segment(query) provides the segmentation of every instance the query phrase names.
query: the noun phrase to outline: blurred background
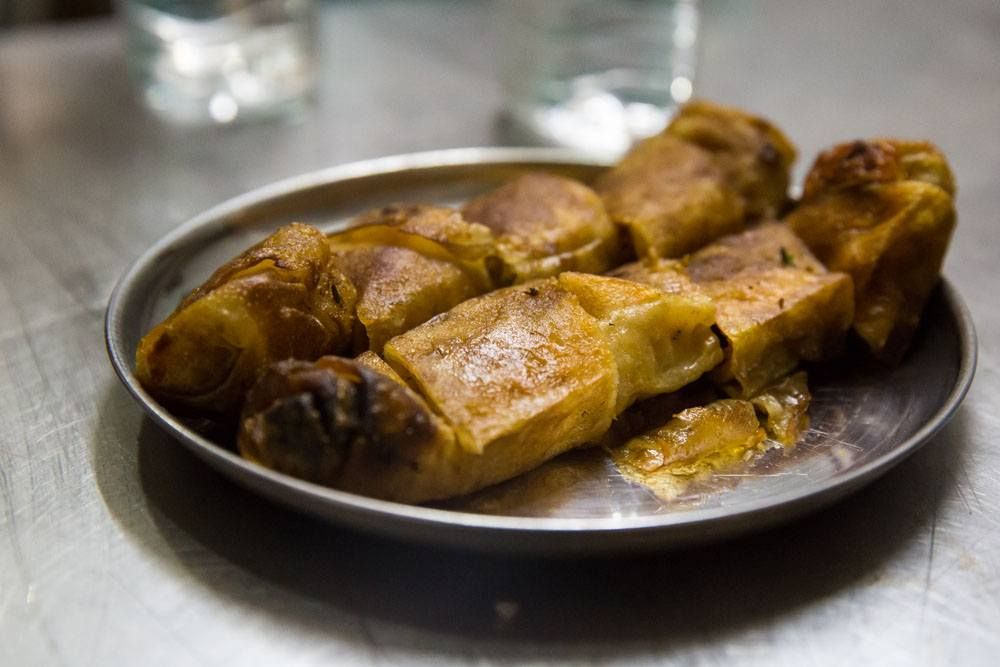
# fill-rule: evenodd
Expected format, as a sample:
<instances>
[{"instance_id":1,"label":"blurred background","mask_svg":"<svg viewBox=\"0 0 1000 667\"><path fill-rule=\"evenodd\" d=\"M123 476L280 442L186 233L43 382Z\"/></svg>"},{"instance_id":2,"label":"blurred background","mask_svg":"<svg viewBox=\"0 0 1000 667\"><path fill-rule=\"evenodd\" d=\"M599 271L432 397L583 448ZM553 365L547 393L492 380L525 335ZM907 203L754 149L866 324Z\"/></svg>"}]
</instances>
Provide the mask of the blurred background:
<instances>
[{"instance_id":1,"label":"blurred background","mask_svg":"<svg viewBox=\"0 0 1000 667\"><path fill-rule=\"evenodd\" d=\"M700 23L699 0L510 0L472 3L485 25L474 28L488 41L505 99L499 131L511 143L536 143L576 148L613 157L625 151L634 141L662 130L674 109L693 95ZM164 121L190 126L220 124L283 116L302 116L316 85L319 48L329 36L319 34L318 0L142 0L55 2L48 0L3 0L0 24L9 27L109 15L115 7L124 27L125 58L138 99ZM383 20L391 21L411 11L398 3L368 2L376 16L385 8ZM452 11L447 2L431 2L418 9L428 17ZM437 45L413 44L422 50Z\"/></svg>"},{"instance_id":2,"label":"blurred background","mask_svg":"<svg viewBox=\"0 0 1000 667\"><path fill-rule=\"evenodd\" d=\"M36 22L59 21L109 14L112 10L112 0L0 0L0 26L7 27Z\"/></svg>"}]
</instances>

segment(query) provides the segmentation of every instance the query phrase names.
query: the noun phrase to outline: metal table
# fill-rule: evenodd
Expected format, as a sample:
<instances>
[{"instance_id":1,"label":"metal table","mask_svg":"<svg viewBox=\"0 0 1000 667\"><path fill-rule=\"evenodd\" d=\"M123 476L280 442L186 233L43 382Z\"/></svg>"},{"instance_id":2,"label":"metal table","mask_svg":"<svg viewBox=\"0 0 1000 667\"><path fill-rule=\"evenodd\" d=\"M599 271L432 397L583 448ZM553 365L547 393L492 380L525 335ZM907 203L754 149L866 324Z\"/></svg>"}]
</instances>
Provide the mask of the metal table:
<instances>
[{"instance_id":1,"label":"metal table","mask_svg":"<svg viewBox=\"0 0 1000 667\"><path fill-rule=\"evenodd\" d=\"M944 148L958 174L960 223L945 269L972 308L981 339L977 381L954 421L920 452L859 494L788 526L727 543L652 556L570 561L511 559L405 545L343 531L260 500L210 471L146 420L113 377L101 340L103 308L117 276L142 250L184 219L230 196L288 175L360 158L432 148L503 143L496 115L502 105L488 5L476 3L337 3L324 7L322 83L314 111L299 124L248 125L217 132L184 132L160 125L134 104L126 81L118 25L108 22L0 33L0 664L480 664L588 662L730 664L993 664L1000 652L1000 425L993 397L1000 391L996 262L1000 198L1000 8L991 0L950 3L708 2L699 94L760 111L781 125L801 148L800 177L817 150L839 139L885 134L932 138Z\"/></svg>"}]
</instances>

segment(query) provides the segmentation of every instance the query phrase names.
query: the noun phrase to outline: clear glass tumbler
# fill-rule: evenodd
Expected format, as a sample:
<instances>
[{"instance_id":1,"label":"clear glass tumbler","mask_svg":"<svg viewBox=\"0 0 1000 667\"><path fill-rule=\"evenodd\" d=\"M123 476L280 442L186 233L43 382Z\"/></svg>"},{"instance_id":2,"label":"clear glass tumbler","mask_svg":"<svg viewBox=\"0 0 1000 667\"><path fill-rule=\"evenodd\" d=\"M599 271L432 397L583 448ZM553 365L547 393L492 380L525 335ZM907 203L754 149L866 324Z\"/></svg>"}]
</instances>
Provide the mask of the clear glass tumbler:
<instances>
[{"instance_id":1,"label":"clear glass tumbler","mask_svg":"<svg viewBox=\"0 0 1000 667\"><path fill-rule=\"evenodd\" d=\"M698 0L512 0L501 4L500 28L503 53L502 69L509 101L509 111L516 128L543 143L571 147L606 156L620 155L635 141L662 130L677 105L689 100L693 92L699 22Z\"/></svg>"},{"instance_id":2,"label":"clear glass tumbler","mask_svg":"<svg viewBox=\"0 0 1000 667\"><path fill-rule=\"evenodd\" d=\"M187 124L223 124L255 117L279 115L302 108L314 85L316 64L316 8L313 0L126 0L122 3L127 25L127 54L130 73L145 103L157 114L171 121Z\"/></svg>"}]
</instances>

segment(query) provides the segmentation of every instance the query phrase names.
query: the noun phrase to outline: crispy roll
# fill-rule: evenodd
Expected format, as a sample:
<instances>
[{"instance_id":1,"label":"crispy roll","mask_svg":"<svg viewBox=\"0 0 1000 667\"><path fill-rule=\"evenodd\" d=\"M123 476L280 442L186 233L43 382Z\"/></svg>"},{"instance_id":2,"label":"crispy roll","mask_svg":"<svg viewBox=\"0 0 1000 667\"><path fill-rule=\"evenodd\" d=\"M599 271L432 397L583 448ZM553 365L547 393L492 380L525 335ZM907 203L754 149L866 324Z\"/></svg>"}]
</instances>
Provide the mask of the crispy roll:
<instances>
[{"instance_id":1,"label":"crispy roll","mask_svg":"<svg viewBox=\"0 0 1000 667\"><path fill-rule=\"evenodd\" d=\"M816 361L831 359L842 351L845 334L849 328L853 312L852 284L849 277L839 273L816 274L793 268L777 268L750 274L740 274L730 279L700 283L699 287L717 306L719 328L728 343L726 361L712 376L735 396L750 396L795 369L801 360Z\"/></svg>"},{"instance_id":2,"label":"crispy roll","mask_svg":"<svg viewBox=\"0 0 1000 667\"><path fill-rule=\"evenodd\" d=\"M725 183L723 172L706 151L669 134L661 134L643 141L630 151L620 163L598 178L595 184L613 221L626 229L638 256L676 257L695 249L717 237L739 229L743 223L746 208L736 191Z\"/></svg>"},{"instance_id":3,"label":"crispy roll","mask_svg":"<svg viewBox=\"0 0 1000 667\"><path fill-rule=\"evenodd\" d=\"M704 298L670 295L623 280L568 272L562 276L499 290L468 301L391 341L385 346L386 360L405 384L377 370L382 362L373 356L352 363L329 357L316 364L276 366L255 388L244 415L239 446L246 456L269 466L335 487L407 502L418 502L466 493L520 474L569 449L598 439L620 411L639 398L680 388L716 365L723 356L711 328L715 312ZM420 437L395 440L381 432L377 417L386 418L391 434L412 430ZM292 375L337 377L304 385L287 379ZM363 457L364 465L348 465L361 451L380 453ZM313 389L325 382L329 389Z\"/></svg>"},{"instance_id":4,"label":"crispy roll","mask_svg":"<svg viewBox=\"0 0 1000 667\"><path fill-rule=\"evenodd\" d=\"M386 341L466 299L483 293L494 287L487 268L487 259L494 251L493 236L484 226L467 222L453 209L427 205L399 205L377 209L359 217L351 228L330 237L330 247L337 267L345 273L357 290L356 327L353 338L353 352L358 353L370 349L380 353Z\"/></svg>"},{"instance_id":5,"label":"crispy roll","mask_svg":"<svg viewBox=\"0 0 1000 667\"><path fill-rule=\"evenodd\" d=\"M822 193L848 189L878 183L888 183L900 181L919 181L938 186L951 196L955 195L954 178L947 161L937 147L928 142L897 139L875 139L867 141L855 141L837 145L820 154L806 178L803 190L803 199L807 200Z\"/></svg>"},{"instance_id":6,"label":"crispy roll","mask_svg":"<svg viewBox=\"0 0 1000 667\"><path fill-rule=\"evenodd\" d=\"M928 143L896 140L858 141L836 147L819 156L807 179L803 201L786 217L789 224L829 269L849 273L854 281L856 309L853 326L876 356L893 363L902 357L917 326L924 306L937 280L956 220L953 196L955 183L943 155Z\"/></svg>"},{"instance_id":7,"label":"crispy roll","mask_svg":"<svg viewBox=\"0 0 1000 667\"><path fill-rule=\"evenodd\" d=\"M818 274L828 271L789 226L780 222L768 221L755 226L742 233L725 236L685 258L684 263L687 275L695 282L703 282L726 279L741 273L752 272L773 268L790 267Z\"/></svg>"},{"instance_id":8,"label":"crispy roll","mask_svg":"<svg viewBox=\"0 0 1000 667\"><path fill-rule=\"evenodd\" d=\"M517 450L558 442L580 444L601 435L614 416L638 398L681 388L715 365L722 357L710 329L715 309L701 297L671 296L618 279L567 272L556 279L500 290L468 302L393 341L386 347L386 360L424 396L452 424L465 447L478 452L495 443Z\"/></svg>"},{"instance_id":9,"label":"crispy roll","mask_svg":"<svg viewBox=\"0 0 1000 667\"><path fill-rule=\"evenodd\" d=\"M827 272L811 253L780 223L767 223L740 234L721 239L682 261L650 260L623 266L613 274L671 292L696 292L707 296L717 308L717 326L726 346L726 360L711 376L735 396L748 397L792 371L801 360L818 361L831 358L840 352L853 315L853 290L851 280L846 274Z\"/></svg>"},{"instance_id":10,"label":"crispy roll","mask_svg":"<svg viewBox=\"0 0 1000 667\"><path fill-rule=\"evenodd\" d=\"M344 348L351 340L356 292L351 282L331 263L331 254L325 235L308 225L291 224L278 231L217 270L207 282L183 300L173 314L143 337L136 352L136 375L145 388L161 402L179 411L224 414L238 410L247 390L270 363L290 357L312 358Z\"/></svg>"},{"instance_id":11,"label":"crispy roll","mask_svg":"<svg viewBox=\"0 0 1000 667\"><path fill-rule=\"evenodd\" d=\"M436 497L462 483L459 470L469 456L457 445L452 429L430 410L424 401L389 371L375 370L372 356L362 360L324 357L315 362L289 360L273 365L250 392L243 411L237 445L243 457L299 478L355 492L403 501Z\"/></svg>"},{"instance_id":12,"label":"crispy roll","mask_svg":"<svg viewBox=\"0 0 1000 667\"><path fill-rule=\"evenodd\" d=\"M739 231L747 220L775 215L785 206L790 167L794 159L794 148L780 132L766 121L737 110L702 102L694 102L683 107L674 120L662 133L638 144L617 165L597 179L595 184L613 221L627 229L638 256L678 257L729 233Z\"/></svg>"},{"instance_id":13,"label":"crispy roll","mask_svg":"<svg viewBox=\"0 0 1000 667\"><path fill-rule=\"evenodd\" d=\"M744 203L746 215L752 220L779 216L787 202L791 168L796 156L795 148L784 134L768 121L735 108L722 106L706 101L692 101L681 108L666 130L669 134L708 151L723 173L728 184L738 192Z\"/></svg>"},{"instance_id":14,"label":"crispy roll","mask_svg":"<svg viewBox=\"0 0 1000 667\"><path fill-rule=\"evenodd\" d=\"M555 275L564 271L577 271L587 273L603 273L619 263L620 243L616 226L611 222L598 195L582 183L564 177L538 172L523 175L493 191L472 199L461 211L468 221L482 224L494 232L501 265L500 284L511 284Z\"/></svg>"}]
</instances>

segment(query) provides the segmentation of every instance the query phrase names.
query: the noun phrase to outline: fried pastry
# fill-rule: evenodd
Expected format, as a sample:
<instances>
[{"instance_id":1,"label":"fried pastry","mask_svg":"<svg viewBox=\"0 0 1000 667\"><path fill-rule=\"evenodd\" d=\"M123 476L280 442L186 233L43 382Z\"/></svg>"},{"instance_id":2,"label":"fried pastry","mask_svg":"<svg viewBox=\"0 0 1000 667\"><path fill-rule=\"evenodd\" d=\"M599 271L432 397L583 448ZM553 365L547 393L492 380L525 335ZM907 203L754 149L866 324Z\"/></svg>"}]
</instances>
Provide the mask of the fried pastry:
<instances>
[{"instance_id":1,"label":"fried pastry","mask_svg":"<svg viewBox=\"0 0 1000 667\"><path fill-rule=\"evenodd\" d=\"M602 442L622 476L632 482L645 486L666 501L680 494L689 480L742 463L775 446L793 447L810 423L807 413L812 399L804 371L787 377L748 400L705 397L704 389L685 397L671 410L660 410L658 419L653 419L652 410L643 409L637 423L645 422L645 428L624 440Z\"/></svg>"},{"instance_id":2,"label":"fried pastry","mask_svg":"<svg viewBox=\"0 0 1000 667\"><path fill-rule=\"evenodd\" d=\"M711 375L734 396L749 397L792 371L802 360L817 361L831 358L840 352L853 315L853 295L851 279L846 274L829 272L779 223L767 223L743 233L722 239L681 261L649 260L626 265L615 271L614 275L676 293L696 292L708 297L717 308L717 326L725 347L726 359Z\"/></svg>"},{"instance_id":3,"label":"fried pastry","mask_svg":"<svg viewBox=\"0 0 1000 667\"><path fill-rule=\"evenodd\" d=\"M329 241L335 264L350 280L357 290L356 319L352 350L357 354L369 349L380 353L386 341L467 299L485 292L494 286L486 263L494 251L493 236L483 225L466 222L455 209L426 205L397 205L374 210L358 218L352 227L330 236Z\"/></svg>"},{"instance_id":4,"label":"fried pastry","mask_svg":"<svg viewBox=\"0 0 1000 667\"><path fill-rule=\"evenodd\" d=\"M938 278L956 220L953 177L943 156L930 143L895 140L860 141L838 146L819 156L807 179L803 201L788 215L787 222L829 269L850 274L854 283L856 310L852 326L876 356L891 363L901 359L918 325L921 312Z\"/></svg>"},{"instance_id":5,"label":"fried pastry","mask_svg":"<svg viewBox=\"0 0 1000 667\"><path fill-rule=\"evenodd\" d=\"M326 237L316 228L295 223L282 228L217 270L204 284L183 300L174 313L143 337L136 352L136 376L147 390L162 403L180 411L223 415L238 410L247 390L269 364L289 357L312 358L345 348L352 335L356 294L353 284L331 262L332 257Z\"/></svg>"},{"instance_id":6,"label":"fried pastry","mask_svg":"<svg viewBox=\"0 0 1000 667\"><path fill-rule=\"evenodd\" d=\"M607 448L617 468L626 479L645 486L665 499L676 496L684 487L685 480L739 464L778 444L787 448L794 445L808 424L807 410L811 400L805 372L799 372L766 389L750 400L732 399L705 400L702 405L692 405L676 411L662 412L658 422L621 444L614 444ZM673 415L666 419L662 415Z\"/></svg>"},{"instance_id":7,"label":"fried pastry","mask_svg":"<svg viewBox=\"0 0 1000 667\"><path fill-rule=\"evenodd\" d=\"M707 152L676 137L664 133L645 140L630 151L622 161L595 181L595 188L601 195L611 219L627 230L637 256L676 257L693 250L714 238L739 229L743 223L746 208L737 192L725 183L723 173Z\"/></svg>"},{"instance_id":8,"label":"fried pastry","mask_svg":"<svg viewBox=\"0 0 1000 667\"><path fill-rule=\"evenodd\" d=\"M422 398L409 389L389 370L379 368L374 354L363 361L327 356L313 362L289 360L272 365L249 393L244 409L237 444L243 457L295 477L364 494L410 501L439 496L442 487L449 489L472 457L457 445L452 429L430 410Z\"/></svg>"},{"instance_id":9,"label":"fried pastry","mask_svg":"<svg viewBox=\"0 0 1000 667\"><path fill-rule=\"evenodd\" d=\"M785 206L790 167L794 159L794 148L780 132L765 120L740 111L703 102L694 102L682 108L675 119L662 133L637 144L619 163L595 181L595 188L602 197L611 219L628 231L637 257L678 257L695 250L721 236L741 230L747 220L775 215Z\"/></svg>"},{"instance_id":10,"label":"fried pastry","mask_svg":"<svg viewBox=\"0 0 1000 667\"><path fill-rule=\"evenodd\" d=\"M501 270L498 283L507 285L555 275L564 271L577 271L587 273L602 273L619 264L620 240L616 226L611 222L598 195L587 186L568 178L540 172L533 172L521 176L493 191L474 198L463 207L462 214L466 220L483 224L494 233Z\"/></svg>"},{"instance_id":11,"label":"fried pastry","mask_svg":"<svg viewBox=\"0 0 1000 667\"><path fill-rule=\"evenodd\" d=\"M342 232L326 236L308 225L288 225L222 267L139 343L135 373L152 395L174 410L231 419L243 401L236 443L242 455L270 468L334 488L395 501L418 503L462 495L517 476L570 449L598 444L611 454L623 475L668 498L677 495L675 480L722 468L773 446L792 447L807 427L811 395L800 362L828 360L838 354L852 325L878 356L894 361L903 353L937 277L955 220L953 175L940 151L924 142L883 139L839 145L820 155L806 179L802 198L783 223L774 220L788 209L787 187L795 150L778 129L758 117L705 102L687 104L662 133L637 145L620 163L597 178L593 188L559 176L531 172L456 209L423 204L389 206L367 212ZM614 268L630 254L640 260Z\"/></svg>"},{"instance_id":12,"label":"fried pastry","mask_svg":"<svg viewBox=\"0 0 1000 667\"><path fill-rule=\"evenodd\" d=\"M741 273L753 272L771 268L790 267L818 274L827 273L826 269L786 223L766 221L752 227L744 232L725 236L689 255L683 262L687 275L696 283L727 279Z\"/></svg>"},{"instance_id":13,"label":"fried pastry","mask_svg":"<svg viewBox=\"0 0 1000 667\"><path fill-rule=\"evenodd\" d=\"M803 189L803 200L807 200L821 193L847 189L878 183L889 183L899 181L919 181L938 186L952 197L956 191L953 174L943 154L930 142L899 139L874 139L866 141L856 141L839 144L821 153L807 175Z\"/></svg>"},{"instance_id":14,"label":"fried pastry","mask_svg":"<svg viewBox=\"0 0 1000 667\"><path fill-rule=\"evenodd\" d=\"M561 276L495 291L467 301L386 344L385 360L406 384L373 370L372 362L350 362L329 358L316 364L276 366L255 388L245 410L239 448L256 461L335 487L411 503L463 494L515 476L564 451L596 440L607 430L613 418L636 399L680 388L716 365L723 357L711 328L715 311L703 298L667 294L623 280L567 272ZM337 375L324 381L331 388L319 390L287 379L293 374ZM405 442L382 433L376 423L383 416L391 425L389 434L412 431L420 436ZM349 437L336 433L338 421L363 425L347 429ZM346 463L356 456L365 458L365 465L354 469ZM341 449L341 453L318 454L327 448ZM295 431L295 443L281 434ZM346 383L356 389L336 388Z\"/></svg>"},{"instance_id":15,"label":"fried pastry","mask_svg":"<svg viewBox=\"0 0 1000 667\"><path fill-rule=\"evenodd\" d=\"M799 371L766 388L750 400L769 438L787 447L793 447L809 426L808 410L813 398L808 386L807 372Z\"/></svg>"},{"instance_id":16,"label":"fried pastry","mask_svg":"<svg viewBox=\"0 0 1000 667\"><path fill-rule=\"evenodd\" d=\"M744 203L746 217L753 220L771 218L779 215L787 205L791 168L796 156L796 150L786 136L772 124L764 119L735 108L720 105L702 100L696 100L684 105L666 129L666 133L707 150L723 173L727 183L738 192Z\"/></svg>"},{"instance_id":17,"label":"fried pastry","mask_svg":"<svg viewBox=\"0 0 1000 667\"><path fill-rule=\"evenodd\" d=\"M663 490L667 496L674 494L676 476L687 477L732 465L764 447L766 434L759 422L753 406L749 401L734 399L721 399L705 405L685 409L661 425L630 440L622 446L611 450L611 456L619 470L626 479L649 487L655 492Z\"/></svg>"}]
</instances>

